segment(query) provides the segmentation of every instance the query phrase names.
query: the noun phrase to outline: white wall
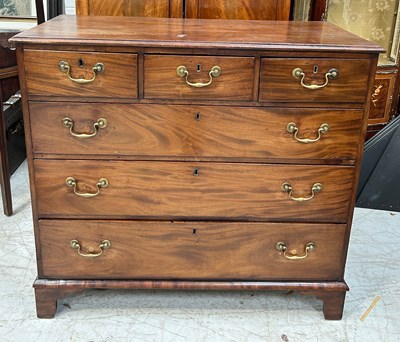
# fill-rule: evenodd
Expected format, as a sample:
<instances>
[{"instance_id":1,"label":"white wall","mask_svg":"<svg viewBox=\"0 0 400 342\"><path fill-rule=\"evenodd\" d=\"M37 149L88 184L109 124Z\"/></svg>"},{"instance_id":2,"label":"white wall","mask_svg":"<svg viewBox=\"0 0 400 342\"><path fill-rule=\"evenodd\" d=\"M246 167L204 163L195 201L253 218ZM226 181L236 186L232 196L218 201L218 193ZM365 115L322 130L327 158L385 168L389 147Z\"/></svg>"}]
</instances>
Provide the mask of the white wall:
<instances>
[{"instance_id":1,"label":"white wall","mask_svg":"<svg viewBox=\"0 0 400 342\"><path fill-rule=\"evenodd\" d=\"M74 15L75 13L75 0L65 0L65 12L66 14L70 14Z\"/></svg>"}]
</instances>

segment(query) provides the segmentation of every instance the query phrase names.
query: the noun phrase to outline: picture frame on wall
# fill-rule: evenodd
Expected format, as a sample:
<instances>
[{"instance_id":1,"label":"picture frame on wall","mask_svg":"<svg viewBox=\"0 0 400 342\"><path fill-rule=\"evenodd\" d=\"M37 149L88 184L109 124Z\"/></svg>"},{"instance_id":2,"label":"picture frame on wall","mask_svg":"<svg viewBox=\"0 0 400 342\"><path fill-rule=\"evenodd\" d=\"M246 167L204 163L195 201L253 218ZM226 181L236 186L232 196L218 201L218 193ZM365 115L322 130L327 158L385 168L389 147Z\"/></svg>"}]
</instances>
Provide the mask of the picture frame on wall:
<instances>
[{"instance_id":1,"label":"picture frame on wall","mask_svg":"<svg viewBox=\"0 0 400 342\"><path fill-rule=\"evenodd\" d=\"M37 24L36 5L35 0L0 0L0 29L23 30L31 27Z\"/></svg>"},{"instance_id":2,"label":"picture frame on wall","mask_svg":"<svg viewBox=\"0 0 400 342\"><path fill-rule=\"evenodd\" d=\"M0 0L0 18L15 19L31 19L36 20L36 15L35 2L31 0Z\"/></svg>"}]
</instances>

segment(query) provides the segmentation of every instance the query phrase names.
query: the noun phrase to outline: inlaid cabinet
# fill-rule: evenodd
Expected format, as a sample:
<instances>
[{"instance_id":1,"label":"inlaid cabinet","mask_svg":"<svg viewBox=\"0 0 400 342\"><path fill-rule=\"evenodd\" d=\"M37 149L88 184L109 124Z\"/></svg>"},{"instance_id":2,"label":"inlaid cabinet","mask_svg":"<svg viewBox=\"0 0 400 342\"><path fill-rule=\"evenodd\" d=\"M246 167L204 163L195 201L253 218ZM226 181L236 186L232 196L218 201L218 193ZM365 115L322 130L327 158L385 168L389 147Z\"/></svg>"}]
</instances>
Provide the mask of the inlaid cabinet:
<instances>
[{"instance_id":1,"label":"inlaid cabinet","mask_svg":"<svg viewBox=\"0 0 400 342\"><path fill-rule=\"evenodd\" d=\"M328 23L318 22L252 21L83 16L61 16L13 38L17 46L27 139L38 276L34 283L38 316L49 318L55 316L58 300L71 293L92 289L292 290L323 299L326 319L341 319L347 289L344 273L365 132L379 47Z\"/></svg>"}]
</instances>

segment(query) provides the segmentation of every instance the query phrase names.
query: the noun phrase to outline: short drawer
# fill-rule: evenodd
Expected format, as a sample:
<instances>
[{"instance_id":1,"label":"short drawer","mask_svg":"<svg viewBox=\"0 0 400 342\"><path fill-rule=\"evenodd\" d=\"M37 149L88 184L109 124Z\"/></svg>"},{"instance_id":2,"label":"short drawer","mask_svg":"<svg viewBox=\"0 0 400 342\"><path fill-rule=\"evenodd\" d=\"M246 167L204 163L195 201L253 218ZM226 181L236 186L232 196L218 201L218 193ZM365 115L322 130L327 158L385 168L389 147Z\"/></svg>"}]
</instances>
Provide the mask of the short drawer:
<instances>
[{"instance_id":1,"label":"short drawer","mask_svg":"<svg viewBox=\"0 0 400 342\"><path fill-rule=\"evenodd\" d=\"M366 99L371 61L366 59L355 60L320 59L275 58L263 58L261 64L261 71L259 101L264 102L281 102L285 103L290 102L299 102L364 103Z\"/></svg>"},{"instance_id":2,"label":"short drawer","mask_svg":"<svg viewBox=\"0 0 400 342\"><path fill-rule=\"evenodd\" d=\"M144 97L149 99L153 98L162 99L186 99L214 101L217 100L228 100L249 101L253 100L254 58L250 57L228 57L210 56L146 55L144 62Z\"/></svg>"},{"instance_id":3,"label":"short drawer","mask_svg":"<svg viewBox=\"0 0 400 342\"><path fill-rule=\"evenodd\" d=\"M220 163L120 161L34 160L34 168L38 212L40 217L111 218L166 219L212 219L243 220L313 220L321 222L346 222L354 183L354 167L332 166L240 164L242 163ZM317 189L319 183L323 189Z\"/></svg>"},{"instance_id":4,"label":"short drawer","mask_svg":"<svg viewBox=\"0 0 400 342\"><path fill-rule=\"evenodd\" d=\"M28 94L33 95L58 96L97 97L126 98L138 98L137 83L137 56L133 54L86 52L56 51L24 50L24 55L26 82Z\"/></svg>"},{"instance_id":5,"label":"short drawer","mask_svg":"<svg viewBox=\"0 0 400 342\"><path fill-rule=\"evenodd\" d=\"M275 279L286 280L336 280L342 277L341 266L345 241L345 225L325 224L298 224L193 222L147 222L121 221L39 220L42 277L72 279L98 278L117 279L154 279L263 280Z\"/></svg>"},{"instance_id":6,"label":"short drawer","mask_svg":"<svg viewBox=\"0 0 400 342\"><path fill-rule=\"evenodd\" d=\"M313 160L319 163L321 159L332 160L347 160L349 164L354 162L360 141L363 114L362 110L352 110L269 108L256 108L211 106L101 104L101 106L94 104L50 103L30 102L30 110L33 150L35 154L80 155L106 155L116 157L124 155L133 158L155 159L160 158L205 159L257 161L273 158L288 160ZM106 126L98 126L98 121L106 119Z\"/></svg>"}]
</instances>

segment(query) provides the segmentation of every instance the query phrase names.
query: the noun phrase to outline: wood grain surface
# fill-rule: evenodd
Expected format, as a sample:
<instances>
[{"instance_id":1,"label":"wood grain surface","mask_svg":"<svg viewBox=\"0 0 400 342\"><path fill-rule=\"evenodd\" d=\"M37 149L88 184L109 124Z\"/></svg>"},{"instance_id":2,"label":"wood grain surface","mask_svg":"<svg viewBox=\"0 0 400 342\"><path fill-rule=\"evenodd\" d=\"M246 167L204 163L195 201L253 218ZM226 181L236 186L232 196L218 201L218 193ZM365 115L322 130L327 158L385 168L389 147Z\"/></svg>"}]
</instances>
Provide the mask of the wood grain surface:
<instances>
[{"instance_id":1,"label":"wood grain surface","mask_svg":"<svg viewBox=\"0 0 400 342\"><path fill-rule=\"evenodd\" d=\"M93 221L67 220L40 220L40 237L42 245L43 276L49 278L85 279L89 278L128 279L202 279L215 280L220 279L265 280L269 279L294 280L337 280L340 272L340 262L345 229L344 225L325 224L321 225L311 224L276 224L254 223L168 222ZM295 261L286 259L275 247L276 242L284 241L290 251L297 250L297 255L302 255L306 244L313 241L317 247L304 259ZM105 250L101 256L94 258L88 258L78 255L77 250L70 247L71 239L77 239L81 245L83 253L95 253L99 251L98 245L106 238L111 242L111 248Z\"/></svg>"},{"instance_id":2,"label":"wood grain surface","mask_svg":"<svg viewBox=\"0 0 400 342\"><path fill-rule=\"evenodd\" d=\"M11 39L17 45L25 118L39 278L35 283L38 316L54 317L58 298L87 288L248 289L297 290L323 299L326 319L341 319L346 288L343 278L373 77L380 47L327 23L253 20L223 20L85 16L61 16ZM58 67L59 60L68 60L73 78L91 78L93 65L101 61L107 70L87 86L73 84ZM109 124L93 138L83 140L72 137L68 129L62 126L62 118L69 116L75 123L74 132L92 133L95 120L106 118ZM336 68L340 75L321 89L307 90L291 74L298 66L305 71L305 84L322 84L330 68ZM296 141L286 128L289 121L297 124L300 138L314 139L320 124L327 123L331 128L318 142L306 145ZM209 82L209 70L217 64L223 72L207 87L193 88L175 73L180 65L188 67L188 82ZM280 240L286 244L290 253L301 255L310 241L317 246L306 258L297 261L289 260L275 247ZM84 257L69 245L72 239L78 240L84 254L98 253L102 240L109 239L112 246L97 257ZM198 0L194 17L222 15L211 10L207 1ZM244 2L248 17L266 14L249 6L267 6L267 2ZM244 15L235 7L239 1L220 1L223 12ZM93 197L85 198L78 194L96 193L100 178L107 178L110 183ZM114 8L116 14L129 15L129 5ZM147 15L146 5L154 2L143 0L136 8ZM65 183L67 177L75 177L76 191ZM312 196L311 186L322 183L322 191ZM285 181L293 188L290 194L281 189ZM166 2L160 1L159 13L166 14ZM275 1L277 12L288 2ZM83 3L89 13L90 0Z\"/></svg>"},{"instance_id":3,"label":"wood grain surface","mask_svg":"<svg viewBox=\"0 0 400 342\"><path fill-rule=\"evenodd\" d=\"M321 59L305 58L301 59L297 58L264 58L261 62L260 91L259 100L269 102L330 102L338 103L351 102L357 102L364 103L367 95L367 89L366 85L368 81L370 66L371 61L366 59L356 60ZM307 85L321 85L325 83L325 74L334 68L339 72L337 79L329 80L327 85L323 88L313 90L307 89L300 84L300 79L293 78L292 71L296 68L301 68L306 76L303 82ZM316 66L318 71L315 71Z\"/></svg>"},{"instance_id":4,"label":"wood grain surface","mask_svg":"<svg viewBox=\"0 0 400 342\"><path fill-rule=\"evenodd\" d=\"M383 48L376 44L361 38L330 23L324 22L301 22L252 20L173 19L163 18L119 17L107 16L69 16L63 15L27 31L21 33L10 40L15 43L34 43L54 44L68 46L105 46L109 47L116 46L171 48L200 49L229 49L233 54L235 49L247 49L258 51L283 51L298 52L302 54L306 52L339 52L340 54L353 52L370 53L384 52Z\"/></svg>"},{"instance_id":5,"label":"wood grain surface","mask_svg":"<svg viewBox=\"0 0 400 342\"><path fill-rule=\"evenodd\" d=\"M259 20L288 20L290 12L290 0L272 0L268 1L262 0L185 0L185 13L187 18L206 19L224 19Z\"/></svg>"},{"instance_id":6,"label":"wood grain surface","mask_svg":"<svg viewBox=\"0 0 400 342\"><path fill-rule=\"evenodd\" d=\"M182 17L183 13L183 0L109 0L105 1L101 0L76 0L76 13L80 15L120 16L128 16L151 17Z\"/></svg>"},{"instance_id":7,"label":"wood grain surface","mask_svg":"<svg viewBox=\"0 0 400 342\"><path fill-rule=\"evenodd\" d=\"M215 158L223 159L228 161L241 160L248 161L275 158L288 161L310 159L320 163L323 159L345 160L349 163L354 163L359 142L360 129L363 112L359 110L307 109L275 108L252 108L221 106L208 106L104 104L100 106L94 104L31 102L30 107L33 150L35 154L78 155L107 155L109 159L122 157L155 159L160 158L205 160ZM88 139L81 139L72 136L67 128L61 124L64 117L70 117L74 122L74 131L80 133L94 133L93 124L100 118L107 118L108 126L100 130L95 137ZM298 138L316 139L319 127L326 122L330 128L317 142L305 144L296 141L292 133L287 132L286 127L289 122L295 123L299 129Z\"/></svg>"},{"instance_id":8,"label":"wood grain surface","mask_svg":"<svg viewBox=\"0 0 400 342\"><path fill-rule=\"evenodd\" d=\"M24 55L25 72L27 85L28 94L42 95L87 96L99 96L113 98L137 98L137 56L134 54L124 54L89 52L53 51L25 50ZM105 71L96 75L96 79L92 83L86 84L78 84L68 79L67 74L59 69L58 65L60 61L68 62L71 68L71 77L76 78L92 79L93 75L92 69L96 63L103 63L105 67ZM82 67L79 65L83 63Z\"/></svg>"},{"instance_id":9,"label":"wood grain surface","mask_svg":"<svg viewBox=\"0 0 400 342\"><path fill-rule=\"evenodd\" d=\"M193 219L266 220L304 220L324 222L345 222L349 208L354 174L354 167L295 165L273 165L228 163L176 162L146 162L62 160L34 160L38 211L40 217L133 218ZM101 189L98 196L90 198L83 198L75 194L65 183L66 177L74 177L78 183L78 192L96 192L96 185L100 178L108 178L109 187ZM323 184L323 190L310 201L298 202L292 200L281 189L282 182L290 182L293 187L293 197L307 197L311 195L311 186L318 182ZM198 168L198 175L193 174Z\"/></svg>"},{"instance_id":10,"label":"wood grain surface","mask_svg":"<svg viewBox=\"0 0 400 342\"><path fill-rule=\"evenodd\" d=\"M237 100L252 101L253 95L254 58L248 57L194 56L145 55L144 64L144 97L150 99L205 99L209 101L218 100L227 100L232 99ZM177 68L180 66L185 66L189 73L188 82L195 83L208 83L210 80L209 72L215 66L219 66L222 72L220 76L212 78L212 83L208 86L200 88L193 87L188 85L185 78L177 76Z\"/></svg>"}]
</instances>

